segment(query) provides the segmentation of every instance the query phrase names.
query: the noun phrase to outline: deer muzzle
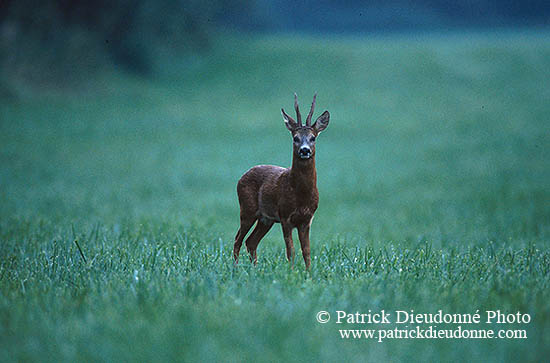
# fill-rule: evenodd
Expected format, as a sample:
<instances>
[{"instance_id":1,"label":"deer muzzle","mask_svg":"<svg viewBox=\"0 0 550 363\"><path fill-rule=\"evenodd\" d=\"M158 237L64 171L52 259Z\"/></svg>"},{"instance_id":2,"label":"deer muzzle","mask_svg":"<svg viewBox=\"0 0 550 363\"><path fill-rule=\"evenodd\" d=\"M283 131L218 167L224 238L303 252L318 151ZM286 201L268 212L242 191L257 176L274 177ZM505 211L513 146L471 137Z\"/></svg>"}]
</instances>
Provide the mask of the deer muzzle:
<instances>
[{"instance_id":1,"label":"deer muzzle","mask_svg":"<svg viewBox=\"0 0 550 363\"><path fill-rule=\"evenodd\" d=\"M307 146L303 145L305 146L301 146L299 150L299 156L303 159L307 159L311 157L311 148Z\"/></svg>"}]
</instances>

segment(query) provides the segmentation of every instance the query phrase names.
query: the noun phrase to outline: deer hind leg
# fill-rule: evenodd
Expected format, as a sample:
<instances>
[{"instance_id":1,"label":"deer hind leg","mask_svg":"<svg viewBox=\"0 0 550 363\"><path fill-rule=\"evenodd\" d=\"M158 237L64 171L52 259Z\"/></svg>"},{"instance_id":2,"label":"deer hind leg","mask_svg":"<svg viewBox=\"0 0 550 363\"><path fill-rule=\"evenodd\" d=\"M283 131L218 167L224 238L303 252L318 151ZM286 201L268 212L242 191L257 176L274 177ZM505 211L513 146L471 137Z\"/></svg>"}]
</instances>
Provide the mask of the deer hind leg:
<instances>
[{"instance_id":1,"label":"deer hind leg","mask_svg":"<svg viewBox=\"0 0 550 363\"><path fill-rule=\"evenodd\" d=\"M308 223L307 225L299 226L298 229L298 233L302 251L302 253L305 264L306 269L309 269L310 265L310 240L309 238L310 226Z\"/></svg>"},{"instance_id":2,"label":"deer hind leg","mask_svg":"<svg viewBox=\"0 0 550 363\"><path fill-rule=\"evenodd\" d=\"M238 263L239 252L245 237L257 219L258 205L258 190L254 187L242 182L245 174L238 183L237 190L240 208L240 228L237 233L235 239L233 254L236 263Z\"/></svg>"},{"instance_id":3,"label":"deer hind leg","mask_svg":"<svg viewBox=\"0 0 550 363\"><path fill-rule=\"evenodd\" d=\"M292 226L287 224L282 223L282 227L283 235L286 247L286 254L287 258L291 265L292 267L294 264L294 249L292 235Z\"/></svg>"},{"instance_id":4,"label":"deer hind leg","mask_svg":"<svg viewBox=\"0 0 550 363\"><path fill-rule=\"evenodd\" d=\"M238 259L243 240L246 235L256 220L255 218L243 218L241 215L241 222L240 227L236 235L235 240L233 252L235 263L238 263Z\"/></svg>"},{"instance_id":5,"label":"deer hind leg","mask_svg":"<svg viewBox=\"0 0 550 363\"><path fill-rule=\"evenodd\" d=\"M260 241L271 228L275 222L271 221L263 221L259 218L255 228L248 238L247 237L246 243L247 249L250 254L250 258L256 265L257 261L256 249Z\"/></svg>"}]
</instances>

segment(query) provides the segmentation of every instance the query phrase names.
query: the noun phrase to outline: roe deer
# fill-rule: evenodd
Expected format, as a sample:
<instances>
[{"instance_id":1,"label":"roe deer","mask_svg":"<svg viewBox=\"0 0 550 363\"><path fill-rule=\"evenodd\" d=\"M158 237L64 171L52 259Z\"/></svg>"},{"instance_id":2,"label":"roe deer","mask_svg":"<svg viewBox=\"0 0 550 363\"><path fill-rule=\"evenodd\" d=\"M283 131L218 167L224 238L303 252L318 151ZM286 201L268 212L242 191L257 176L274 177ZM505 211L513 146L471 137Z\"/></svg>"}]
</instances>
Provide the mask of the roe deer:
<instances>
[{"instance_id":1,"label":"roe deer","mask_svg":"<svg viewBox=\"0 0 550 363\"><path fill-rule=\"evenodd\" d=\"M234 246L234 259L237 264L243 240L253 224L257 221L255 228L246 241L246 247L255 265L257 261L256 249L260 241L271 228L275 222L281 223L286 249L286 256L292 266L294 262L294 250L292 236L292 229L297 228L306 269L310 268L310 246L309 233L313 216L318 206L319 195L316 183L315 152L315 141L318 134L328 126L330 115L328 111L323 112L312 126L311 124L316 98L316 93L304 126L303 126L296 93L294 105L297 117L297 122L281 108L284 121L293 138L293 147L292 164L289 169L271 165L259 165L251 168L238 181L237 190L240 207L240 228L236 234Z\"/></svg>"}]
</instances>

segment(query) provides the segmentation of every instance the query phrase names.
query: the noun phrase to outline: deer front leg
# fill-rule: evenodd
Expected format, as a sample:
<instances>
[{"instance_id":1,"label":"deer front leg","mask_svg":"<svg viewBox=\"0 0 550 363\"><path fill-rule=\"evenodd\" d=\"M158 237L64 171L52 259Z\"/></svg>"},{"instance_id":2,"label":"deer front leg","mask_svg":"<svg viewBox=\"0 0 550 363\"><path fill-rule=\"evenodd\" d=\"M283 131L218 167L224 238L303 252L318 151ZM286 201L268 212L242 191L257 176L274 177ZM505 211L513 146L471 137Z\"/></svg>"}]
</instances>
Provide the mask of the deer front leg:
<instances>
[{"instance_id":1,"label":"deer front leg","mask_svg":"<svg viewBox=\"0 0 550 363\"><path fill-rule=\"evenodd\" d=\"M310 265L310 241L309 236L310 228L310 224L308 223L307 225L303 225L298 227L298 234L300 242L306 269L309 269Z\"/></svg>"},{"instance_id":2,"label":"deer front leg","mask_svg":"<svg viewBox=\"0 0 550 363\"><path fill-rule=\"evenodd\" d=\"M294 264L294 249L292 237L292 226L288 224L282 223L282 227L283 235L286 247L286 255L288 260L292 267Z\"/></svg>"}]
</instances>

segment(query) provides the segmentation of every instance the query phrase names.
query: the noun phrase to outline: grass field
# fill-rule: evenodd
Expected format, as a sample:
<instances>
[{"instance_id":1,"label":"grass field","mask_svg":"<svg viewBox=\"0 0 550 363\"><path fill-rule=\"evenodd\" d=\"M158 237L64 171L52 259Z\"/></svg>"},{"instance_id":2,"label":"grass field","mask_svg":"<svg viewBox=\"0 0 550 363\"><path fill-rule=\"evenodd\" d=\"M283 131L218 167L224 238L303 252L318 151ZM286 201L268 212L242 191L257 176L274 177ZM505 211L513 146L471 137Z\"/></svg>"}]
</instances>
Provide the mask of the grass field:
<instances>
[{"instance_id":1,"label":"grass field","mask_svg":"<svg viewBox=\"0 0 550 363\"><path fill-rule=\"evenodd\" d=\"M510 34L326 39L302 37L231 38L206 57L174 62L173 70L155 81L117 73L97 77L78 89L22 90L19 100L1 100L0 134L0 361L157 360L420 361L541 361L550 355L550 121L550 43L548 34ZM258 247L258 266L251 265L242 250L240 264L234 267L230 253L238 224L237 179L255 164L290 165L291 141L279 108L291 109L295 90L305 106L317 90L317 115L327 108L332 114L330 125L317 141L317 164L320 204L312 229L312 268L308 274L298 251L294 270L286 262L281 230L277 224ZM334 323L335 311L365 312L369 310L468 313L496 310L531 314L530 324L481 324L472 328L527 329L527 339L457 340L388 339L384 341L341 339L338 329L367 329L373 326ZM317 311L328 310L334 317L327 325L316 322Z\"/></svg>"}]
</instances>

